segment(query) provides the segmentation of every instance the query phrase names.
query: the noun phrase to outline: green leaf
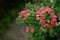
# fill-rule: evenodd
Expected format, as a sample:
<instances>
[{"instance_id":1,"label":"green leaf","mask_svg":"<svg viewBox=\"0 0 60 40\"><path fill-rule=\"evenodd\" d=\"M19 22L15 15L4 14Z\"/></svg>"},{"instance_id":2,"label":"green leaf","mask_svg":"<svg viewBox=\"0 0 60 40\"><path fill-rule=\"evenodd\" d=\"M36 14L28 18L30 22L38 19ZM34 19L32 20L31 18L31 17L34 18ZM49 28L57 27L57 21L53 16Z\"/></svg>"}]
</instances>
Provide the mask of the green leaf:
<instances>
[{"instance_id":1,"label":"green leaf","mask_svg":"<svg viewBox=\"0 0 60 40\"><path fill-rule=\"evenodd\" d=\"M50 0L51 3L55 2L53 1L55 0Z\"/></svg>"},{"instance_id":2,"label":"green leaf","mask_svg":"<svg viewBox=\"0 0 60 40\"><path fill-rule=\"evenodd\" d=\"M48 31L51 33L53 33L53 29L52 28Z\"/></svg>"},{"instance_id":3,"label":"green leaf","mask_svg":"<svg viewBox=\"0 0 60 40\"><path fill-rule=\"evenodd\" d=\"M49 23L50 23L50 19L47 19L46 22Z\"/></svg>"},{"instance_id":4,"label":"green leaf","mask_svg":"<svg viewBox=\"0 0 60 40\"><path fill-rule=\"evenodd\" d=\"M44 16L47 17L48 15L48 13L44 13Z\"/></svg>"},{"instance_id":5,"label":"green leaf","mask_svg":"<svg viewBox=\"0 0 60 40\"><path fill-rule=\"evenodd\" d=\"M46 33L48 29L46 27L44 30L44 33Z\"/></svg>"},{"instance_id":6,"label":"green leaf","mask_svg":"<svg viewBox=\"0 0 60 40\"><path fill-rule=\"evenodd\" d=\"M35 34L35 36L38 36L38 34Z\"/></svg>"},{"instance_id":7,"label":"green leaf","mask_svg":"<svg viewBox=\"0 0 60 40\"><path fill-rule=\"evenodd\" d=\"M16 22L17 24L24 23L23 19L17 18L16 17Z\"/></svg>"},{"instance_id":8,"label":"green leaf","mask_svg":"<svg viewBox=\"0 0 60 40\"><path fill-rule=\"evenodd\" d=\"M56 4L56 0L51 0L49 1L53 4Z\"/></svg>"}]
</instances>

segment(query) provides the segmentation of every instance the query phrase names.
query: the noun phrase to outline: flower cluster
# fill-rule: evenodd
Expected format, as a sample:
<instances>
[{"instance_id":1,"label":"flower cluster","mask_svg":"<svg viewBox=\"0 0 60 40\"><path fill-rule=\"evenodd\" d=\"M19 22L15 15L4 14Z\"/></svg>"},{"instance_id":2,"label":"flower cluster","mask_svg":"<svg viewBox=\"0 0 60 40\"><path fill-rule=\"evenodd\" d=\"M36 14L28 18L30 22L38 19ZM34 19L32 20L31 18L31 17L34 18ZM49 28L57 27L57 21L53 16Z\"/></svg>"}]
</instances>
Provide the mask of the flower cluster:
<instances>
[{"instance_id":1,"label":"flower cluster","mask_svg":"<svg viewBox=\"0 0 60 40\"><path fill-rule=\"evenodd\" d=\"M19 16L18 15L17 22L18 24L23 23L26 27L24 27L25 28L25 32L29 34L29 37L30 37L29 40L43 40L46 39L47 36L49 38L53 37L57 35L56 29L57 29L58 24L57 24L57 16L55 15L54 10L53 10L54 8L51 9L52 6L51 5L48 6L48 4L44 4L45 2L44 3L41 1L42 3L41 4L31 4L31 3L29 3L25 5L24 10L23 10L19 12ZM48 3L50 3L50 1ZM51 40L53 40L51 39ZM42 7L43 6L43 7ZM31 39L30 38L31 38ZM47 40L48 40L48 39Z\"/></svg>"},{"instance_id":2,"label":"flower cluster","mask_svg":"<svg viewBox=\"0 0 60 40\"><path fill-rule=\"evenodd\" d=\"M29 27L27 25L26 30L26 32L29 32ZM34 28L31 28L30 32L33 33L34 33Z\"/></svg>"},{"instance_id":3,"label":"flower cluster","mask_svg":"<svg viewBox=\"0 0 60 40\"><path fill-rule=\"evenodd\" d=\"M24 18L22 19L25 20L29 17L27 16L30 16L30 12L29 14L30 10L28 9L26 10L24 10L20 12L18 17L20 18Z\"/></svg>"},{"instance_id":4,"label":"flower cluster","mask_svg":"<svg viewBox=\"0 0 60 40\"><path fill-rule=\"evenodd\" d=\"M20 18L26 21L27 19L30 15L30 10L28 9L26 10L24 10L20 12L18 18ZM29 32L29 27L27 26L25 31L28 32ZM34 28L31 28L30 32L33 33L34 33Z\"/></svg>"},{"instance_id":5,"label":"flower cluster","mask_svg":"<svg viewBox=\"0 0 60 40\"><path fill-rule=\"evenodd\" d=\"M43 26L46 27L51 28L49 27L56 26L57 18L53 12L54 11L49 8L40 7L42 8L38 9L42 11L41 12L37 11L36 12L36 20L39 20L42 24L43 22ZM48 20L47 21L47 19L48 19Z\"/></svg>"},{"instance_id":6,"label":"flower cluster","mask_svg":"<svg viewBox=\"0 0 60 40\"><path fill-rule=\"evenodd\" d=\"M35 21L39 21L41 23L42 23L44 28L48 27L47 28L49 28L54 26L56 26L57 18L55 15L53 11L51 8L44 8L44 7L41 7L39 10L38 8L33 9L35 10L34 12L35 12L36 15L33 15L31 18L31 16L32 14L30 13L32 11L28 9L27 10L24 10L19 13L19 16L17 17L21 18L26 21L29 16L30 18L29 20L33 20L33 19L31 19L33 16L37 16L35 17L36 20ZM29 27L26 27L26 32L29 32ZM34 28L32 28L30 32L34 33ZM27 22L29 22L28 20ZM31 22L30 23L31 24ZM33 13L34 14L34 13ZM33 21L32 22L33 22Z\"/></svg>"}]
</instances>

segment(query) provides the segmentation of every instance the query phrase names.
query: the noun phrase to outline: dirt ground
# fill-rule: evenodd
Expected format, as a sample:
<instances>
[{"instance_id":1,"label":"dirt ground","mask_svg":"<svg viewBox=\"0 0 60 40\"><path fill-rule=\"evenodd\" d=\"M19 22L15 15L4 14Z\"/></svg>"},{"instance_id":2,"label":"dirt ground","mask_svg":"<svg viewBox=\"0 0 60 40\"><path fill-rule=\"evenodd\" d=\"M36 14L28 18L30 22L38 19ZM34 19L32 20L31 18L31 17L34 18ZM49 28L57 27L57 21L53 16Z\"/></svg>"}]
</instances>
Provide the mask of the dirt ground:
<instances>
[{"instance_id":1,"label":"dirt ground","mask_svg":"<svg viewBox=\"0 0 60 40\"><path fill-rule=\"evenodd\" d=\"M19 25L18 27L18 23L17 25L15 21L14 23L11 24L11 28L8 30L7 31L4 35L5 36L1 39L4 40L28 40L28 36L26 32L25 33L25 29L24 25Z\"/></svg>"}]
</instances>

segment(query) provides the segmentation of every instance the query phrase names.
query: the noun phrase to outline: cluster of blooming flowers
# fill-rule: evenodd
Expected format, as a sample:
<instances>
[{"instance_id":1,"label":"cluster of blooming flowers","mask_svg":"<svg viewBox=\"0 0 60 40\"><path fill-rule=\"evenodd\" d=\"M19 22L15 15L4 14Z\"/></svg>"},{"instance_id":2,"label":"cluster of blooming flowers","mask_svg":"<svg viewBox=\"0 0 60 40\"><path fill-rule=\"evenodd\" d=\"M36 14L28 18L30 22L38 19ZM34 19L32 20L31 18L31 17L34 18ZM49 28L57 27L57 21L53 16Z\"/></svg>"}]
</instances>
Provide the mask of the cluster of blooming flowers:
<instances>
[{"instance_id":1,"label":"cluster of blooming flowers","mask_svg":"<svg viewBox=\"0 0 60 40\"><path fill-rule=\"evenodd\" d=\"M28 25L26 28L26 32L29 32L34 33L34 28L30 28L32 29L30 31Z\"/></svg>"},{"instance_id":2,"label":"cluster of blooming flowers","mask_svg":"<svg viewBox=\"0 0 60 40\"><path fill-rule=\"evenodd\" d=\"M53 26L56 26L57 18L53 12L53 10L51 10L50 8L44 8L44 7L41 7L40 9L37 8L35 8L35 12L36 12L36 21L38 21L40 22L43 23L43 27L48 27L49 28ZM27 18L31 15L30 13L30 10L28 9L27 10L24 10L19 13L19 16L17 17L22 18L23 20L27 20ZM50 23L48 23L46 22L46 18L44 14L47 12L49 15L51 19ZM34 33L34 28L31 28L31 30L30 31L28 26L26 27L26 32L31 32ZM39 10L41 10L39 11ZM42 11L40 12L40 11Z\"/></svg>"},{"instance_id":3,"label":"cluster of blooming flowers","mask_svg":"<svg viewBox=\"0 0 60 40\"><path fill-rule=\"evenodd\" d=\"M23 20L25 20L29 17L27 16L30 16L30 12L29 14L30 10L28 9L26 10L24 10L20 12L18 18L23 18Z\"/></svg>"},{"instance_id":4,"label":"cluster of blooming flowers","mask_svg":"<svg viewBox=\"0 0 60 40\"><path fill-rule=\"evenodd\" d=\"M27 19L30 15L29 11L30 13L30 10L28 9L26 10L24 10L20 12L18 18L22 18L23 20L27 20ZM25 30L27 32L29 32L29 27L27 26ZM31 28L30 32L34 33L34 28Z\"/></svg>"},{"instance_id":5,"label":"cluster of blooming flowers","mask_svg":"<svg viewBox=\"0 0 60 40\"><path fill-rule=\"evenodd\" d=\"M48 27L49 28L53 26L56 26L57 18L53 12L54 11L49 8L40 7L42 8L38 9L42 11L40 13L37 9L36 14L36 20L39 20L42 24L43 22L43 27ZM51 19L50 23L46 23L46 18L44 14L46 13L47 11L48 13L51 18ZM40 17L42 18L39 18Z\"/></svg>"}]
</instances>

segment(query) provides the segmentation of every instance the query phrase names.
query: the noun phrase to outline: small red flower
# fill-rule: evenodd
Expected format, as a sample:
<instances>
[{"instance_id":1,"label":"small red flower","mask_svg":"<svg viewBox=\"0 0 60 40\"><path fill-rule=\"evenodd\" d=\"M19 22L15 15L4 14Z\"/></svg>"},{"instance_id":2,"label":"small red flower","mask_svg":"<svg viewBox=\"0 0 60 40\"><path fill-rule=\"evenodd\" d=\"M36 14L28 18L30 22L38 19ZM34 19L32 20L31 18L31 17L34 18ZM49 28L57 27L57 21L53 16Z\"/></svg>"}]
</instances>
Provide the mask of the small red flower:
<instances>
[{"instance_id":1,"label":"small red flower","mask_svg":"<svg viewBox=\"0 0 60 40\"><path fill-rule=\"evenodd\" d=\"M29 27L27 26L25 31L28 32L29 32Z\"/></svg>"},{"instance_id":2,"label":"small red flower","mask_svg":"<svg viewBox=\"0 0 60 40\"><path fill-rule=\"evenodd\" d=\"M32 27L31 32L34 33L34 28L33 29Z\"/></svg>"},{"instance_id":3,"label":"small red flower","mask_svg":"<svg viewBox=\"0 0 60 40\"><path fill-rule=\"evenodd\" d=\"M44 27L47 27L47 24L44 24Z\"/></svg>"},{"instance_id":4,"label":"small red flower","mask_svg":"<svg viewBox=\"0 0 60 40\"><path fill-rule=\"evenodd\" d=\"M39 15L41 13L38 11L37 10L36 15Z\"/></svg>"},{"instance_id":5,"label":"small red flower","mask_svg":"<svg viewBox=\"0 0 60 40\"><path fill-rule=\"evenodd\" d=\"M23 20L26 20L27 18L28 17L24 17Z\"/></svg>"},{"instance_id":6,"label":"small red flower","mask_svg":"<svg viewBox=\"0 0 60 40\"><path fill-rule=\"evenodd\" d=\"M44 11L40 12L43 14L46 12Z\"/></svg>"},{"instance_id":7,"label":"small red flower","mask_svg":"<svg viewBox=\"0 0 60 40\"><path fill-rule=\"evenodd\" d=\"M50 16L52 19L54 17L54 13L51 13Z\"/></svg>"},{"instance_id":8,"label":"small red flower","mask_svg":"<svg viewBox=\"0 0 60 40\"><path fill-rule=\"evenodd\" d=\"M49 22L51 23L52 26L54 23L54 21Z\"/></svg>"},{"instance_id":9,"label":"small red flower","mask_svg":"<svg viewBox=\"0 0 60 40\"><path fill-rule=\"evenodd\" d=\"M42 17L44 17L44 14L42 13L38 14Z\"/></svg>"},{"instance_id":10,"label":"small red flower","mask_svg":"<svg viewBox=\"0 0 60 40\"><path fill-rule=\"evenodd\" d=\"M28 8L26 11L25 9L26 13L27 13L31 12L30 11Z\"/></svg>"},{"instance_id":11,"label":"small red flower","mask_svg":"<svg viewBox=\"0 0 60 40\"><path fill-rule=\"evenodd\" d=\"M36 15L36 17L39 17L39 15Z\"/></svg>"},{"instance_id":12,"label":"small red flower","mask_svg":"<svg viewBox=\"0 0 60 40\"><path fill-rule=\"evenodd\" d=\"M58 20L55 18L54 18L50 21L54 21L54 22Z\"/></svg>"},{"instance_id":13,"label":"small red flower","mask_svg":"<svg viewBox=\"0 0 60 40\"><path fill-rule=\"evenodd\" d=\"M43 7L41 7L40 10L44 11L46 9Z\"/></svg>"},{"instance_id":14,"label":"small red flower","mask_svg":"<svg viewBox=\"0 0 60 40\"><path fill-rule=\"evenodd\" d=\"M18 18L22 18L22 15L19 15Z\"/></svg>"},{"instance_id":15,"label":"small red flower","mask_svg":"<svg viewBox=\"0 0 60 40\"><path fill-rule=\"evenodd\" d=\"M30 16L30 13L26 13L25 15L26 17Z\"/></svg>"},{"instance_id":16,"label":"small red flower","mask_svg":"<svg viewBox=\"0 0 60 40\"><path fill-rule=\"evenodd\" d=\"M50 25L48 24L44 24L44 27L46 27L50 28Z\"/></svg>"},{"instance_id":17,"label":"small red flower","mask_svg":"<svg viewBox=\"0 0 60 40\"><path fill-rule=\"evenodd\" d=\"M46 23L46 20L42 19L39 21L44 24Z\"/></svg>"},{"instance_id":18,"label":"small red flower","mask_svg":"<svg viewBox=\"0 0 60 40\"><path fill-rule=\"evenodd\" d=\"M23 16L26 12L25 11L21 11L21 13Z\"/></svg>"},{"instance_id":19,"label":"small red flower","mask_svg":"<svg viewBox=\"0 0 60 40\"><path fill-rule=\"evenodd\" d=\"M37 20L39 20L38 16L36 19Z\"/></svg>"},{"instance_id":20,"label":"small red flower","mask_svg":"<svg viewBox=\"0 0 60 40\"><path fill-rule=\"evenodd\" d=\"M46 19L45 16L41 18L45 20Z\"/></svg>"},{"instance_id":21,"label":"small red flower","mask_svg":"<svg viewBox=\"0 0 60 40\"><path fill-rule=\"evenodd\" d=\"M57 15L56 17L55 15L51 18L56 19L57 19Z\"/></svg>"},{"instance_id":22,"label":"small red flower","mask_svg":"<svg viewBox=\"0 0 60 40\"><path fill-rule=\"evenodd\" d=\"M52 19L50 20L53 21L57 21L57 17L53 14L50 15Z\"/></svg>"},{"instance_id":23,"label":"small red flower","mask_svg":"<svg viewBox=\"0 0 60 40\"><path fill-rule=\"evenodd\" d=\"M56 26L56 22L52 21L50 23L52 26Z\"/></svg>"},{"instance_id":24,"label":"small red flower","mask_svg":"<svg viewBox=\"0 0 60 40\"><path fill-rule=\"evenodd\" d=\"M45 12L47 12L51 13L52 12L51 8L47 8L46 7Z\"/></svg>"}]
</instances>

